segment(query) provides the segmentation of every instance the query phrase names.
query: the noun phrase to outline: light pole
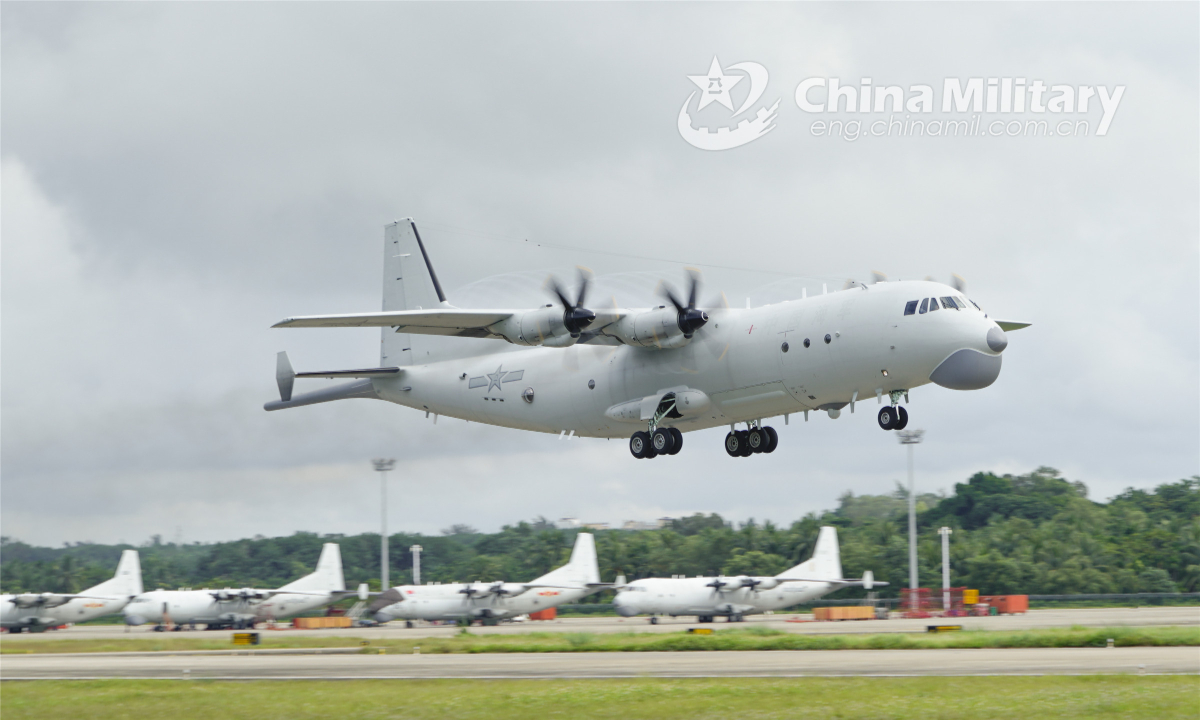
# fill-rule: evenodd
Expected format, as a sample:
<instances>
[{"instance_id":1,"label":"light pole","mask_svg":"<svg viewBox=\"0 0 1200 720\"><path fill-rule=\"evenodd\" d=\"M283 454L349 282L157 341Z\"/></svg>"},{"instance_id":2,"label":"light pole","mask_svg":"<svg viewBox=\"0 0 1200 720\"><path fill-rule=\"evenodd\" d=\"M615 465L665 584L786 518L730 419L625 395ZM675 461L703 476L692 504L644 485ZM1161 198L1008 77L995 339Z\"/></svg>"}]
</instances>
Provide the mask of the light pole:
<instances>
[{"instance_id":1,"label":"light pole","mask_svg":"<svg viewBox=\"0 0 1200 720\"><path fill-rule=\"evenodd\" d=\"M942 539L942 558L943 580L943 608L947 613L950 609L950 577L949 554L949 537L953 530L948 527L942 527L938 531Z\"/></svg>"},{"instance_id":2,"label":"light pole","mask_svg":"<svg viewBox=\"0 0 1200 720\"><path fill-rule=\"evenodd\" d=\"M381 474L381 591L387 591L389 587L389 562L387 524L387 473L393 469L396 461L392 459L382 459L378 458L373 460L374 469Z\"/></svg>"},{"instance_id":3,"label":"light pole","mask_svg":"<svg viewBox=\"0 0 1200 720\"><path fill-rule=\"evenodd\" d=\"M415 544L410 547L413 557L413 585L421 585L420 572L420 554L423 549L421 545Z\"/></svg>"},{"instance_id":4,"label":"light pole","mask_svg":"<svg viewBox=\"0 0 1200 720\"><path fill-rule=\"evenodd\" d=\"M918 583L917 545L915 510L915 483L913 465L913 447L921 442L924 431L915 429L897 432L900 444L908 446L908 475L909 479L908 510L910 602L913 610L918 610L918 596L917 591Z\"/></svg>"}]
</instances>

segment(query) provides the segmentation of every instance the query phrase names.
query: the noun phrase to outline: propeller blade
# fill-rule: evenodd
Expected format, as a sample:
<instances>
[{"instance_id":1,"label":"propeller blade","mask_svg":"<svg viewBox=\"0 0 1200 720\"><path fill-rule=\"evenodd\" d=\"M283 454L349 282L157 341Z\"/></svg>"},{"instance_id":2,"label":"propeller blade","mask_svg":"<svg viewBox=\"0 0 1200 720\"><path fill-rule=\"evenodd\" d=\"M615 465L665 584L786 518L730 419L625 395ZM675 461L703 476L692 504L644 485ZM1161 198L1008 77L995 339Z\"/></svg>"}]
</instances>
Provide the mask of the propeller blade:
<instances>
[{"instance_id":1,"label":"propeller blade","mask_svg":"<svg viewBox=\"0 0 1200 720\"><path fill-rule=\"evenodd\" d=\"M874 269L871 273L872 280L872 284L874 284L887 281L887 275L879 271L874 271Z\"/></svg>"},{"instance_id":2,"label":"propeller blade","mask_svg":"<svg viewBox=\"0 0 1200 720\"><path fill-rule=\"evenodd\" d=\"M685 268L688 274L689 282L689 290L688 303L687 307L693 310L696 306L700 284L700 271L694 268Z\"/></svg>"},{"instance_id":3,"label":"propeller blade","mask_svg":"<svg viewBox=\"0 0 1200 720\"><path fill-rule=\"evenodd\" d=\"M957 291L964 294L966 293L966 282L963 277L957 274L952 274L950 282L950 285Z\"/></svg>"},{"instance_id":4,"label":"propeller blade","mask_svg":"<svg viewBox=\"0 0 1200 720\"><path fill-rule=\"evenodd\" d=\"M582 267L578 267L579 287L578 295L575 304L575 308L584 308L587 293L592 277L592 273L589 269Z\"/></svg>"},{"instance_id":5,"label":"propeller blade","mask_svg":"<svg viewBox=\"0 0 1200 720\"><path fill-rule=\"evenodd\" d=\"M675 308L680 313L685 312L687 308L676 296L673 286L663 280L658 287L659 294L666 298Z\"/></svg>"},{"instance_id":6,"label":"propeller blade","mask_svg":"<svg viewBox=\"0 0 1200 720\"><path fill-rule=\"evenodd\" d=\"M550 290L557 298L564 309L569 310L575 306L566 295L564 290L556 278L550 276L547 281Z\"/></svg>"}]
</instances>

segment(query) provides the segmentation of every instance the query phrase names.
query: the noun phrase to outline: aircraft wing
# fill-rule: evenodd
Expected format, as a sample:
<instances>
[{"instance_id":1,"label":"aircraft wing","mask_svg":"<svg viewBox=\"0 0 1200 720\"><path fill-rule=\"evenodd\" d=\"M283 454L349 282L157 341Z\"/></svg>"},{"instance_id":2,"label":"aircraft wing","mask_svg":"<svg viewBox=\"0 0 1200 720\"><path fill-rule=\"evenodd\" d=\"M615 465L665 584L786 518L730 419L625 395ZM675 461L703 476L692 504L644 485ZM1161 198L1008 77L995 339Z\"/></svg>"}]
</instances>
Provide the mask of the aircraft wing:
<instances>
[{"instance_id":1,"label":"aircraft wing","mask_svg":"<svg viewBox=\"0 0 1200 720\"><path fill-rule=\"evenodd\" d=\"M873 580L867 580L863 578L854 579L836 578L798 578L791 577L787 578L773 578L781 582L804 582L834 584L846 586L859 586L869 582L874 586L886 586L890 583L883 581Z\"/></svg>"},{"instance_id":2,"label":"aircraft wing","mask_svg":"<svg viewBox=\"0 0 1200 720\"><path fill-rule=\"evenodd\" d=\"M393 311L336 315L322 315L289 317L275 324L273 328L290 327L310 328L319 327L395 327L398 332L434 335L483 338L493 336L488 327L511 317L519 311L501 310L468 310L453 308L437 308L439 309Z\"/></svg>"},{"instance_id":3,"label":"aircraft wing","mask_svg":"<svg viewBox=\"0 0 1200 720\"><path fill-rule=\"evenodd\" d=\"M1001 329L1006 332L1020 329L1031 326L1032 323L1018 321L1004 320L994 320Z\"/></svg>"}]
</instances>

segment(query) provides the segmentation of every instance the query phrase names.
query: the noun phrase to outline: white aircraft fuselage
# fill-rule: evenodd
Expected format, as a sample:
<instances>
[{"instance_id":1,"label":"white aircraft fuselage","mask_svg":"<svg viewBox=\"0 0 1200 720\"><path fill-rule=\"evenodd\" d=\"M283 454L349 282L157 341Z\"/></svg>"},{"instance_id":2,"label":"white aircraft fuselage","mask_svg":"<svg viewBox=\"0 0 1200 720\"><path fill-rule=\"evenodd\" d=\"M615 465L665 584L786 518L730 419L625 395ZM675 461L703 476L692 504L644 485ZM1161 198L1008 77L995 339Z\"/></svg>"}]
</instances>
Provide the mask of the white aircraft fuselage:
<instances>
[{"instance_id":1,"label":"white aircraft fuselage","mask_svg":"<svg viewBox=\"0 0 1200 720\"><path fill-rule=\"evenodd\" d=\"M624 586L614 602L619 615L629 617L641 614L651 614L675 616L694 615L699 617L748 615L787 608L817 599L843 586L832 583L812 582L779 583L765 590L763 584L755 588L736 587L738 578L697 577L693 578L651 578L633 581ZM731 584L718 590L711 586L717 579ZM769 586L775 578L753 578Z\"/></svg>"},{"instance_id":2,"label":"white aircraft fuselage","mask_svg":"<svg viewBox=\"0 0 1200 720\"><path fill-rule=\"evenodd\" d=\"M168 619L175 624L196 624L234 626L274 619L282 619L318 609L340 598L342 593L312 594L276 594L267 599L241 598L236 595L240 590L228 590L230 599L219 599L213 596L222 592L214 590L157 590L145 593L133 599L124 609L126 622L131 625L150 623L161 625Z\"/></svg>"},{"instance_id":3,"label":"white aircraft fuselage","mask_svg":"<svg viewBox=\"0 0 1200 720\"><path fill-rule=\"evenodd\" d=\"M540 347L409 366L400 377L372 379L376 393L383 399L434 414L524 430L589 437L623 438L645 424L639 411L642 399L674 390L698 390L710 400L703 410L659 423L689 431L820 409L839 411L852 402L888 398L891 391L907 391L925 384L942 363L961 351L977 354L983 362L973 378L980 387L992 383L1000 371L1001 354L988 345L989 332L1003 335L996 323L968 302L966 310L947 309L904 316L906 302L963 295L939 282L919 281L875 284L752 309L727 309L714 316L690 344L673 350L632 346L576 345L565 348ZM614 418L609 409L632 402L625 418ZM533 402L521 398L526 389L532 390Z\"/></svg>"},{"instance_id":4,"label":"white aircraft fuselage","mask_svg":"<svg viewBox=\"0 0 1200 720\"><path fill-rule=\"evenodd\" d=\"M587 587L569 588L532 588L525 591L520 584L504 583L517 595L487 593L490 583L472 584L481 590L482 595L468 594L460 592L466 586L459 584L397 586L395 589L404 599L375 614L379 620L454 620L496 618L503 619L540 611L566 603L574 602L595 591Z\"/></svg>"},{"instance_id":5,"label":"white aircraft fuselage","mask_svg":"<svg viewBox=\"0 0 1200 720\"><path fill-rule=\"evenodd\" d=\"M113 578L75 594L34 593L0 595L0 627L16 632L26 629L37 630L69 623L78 623L121 612L130 600L143 591L139 556L137 550L124 550Z\"/></svg>"}]
</instances>

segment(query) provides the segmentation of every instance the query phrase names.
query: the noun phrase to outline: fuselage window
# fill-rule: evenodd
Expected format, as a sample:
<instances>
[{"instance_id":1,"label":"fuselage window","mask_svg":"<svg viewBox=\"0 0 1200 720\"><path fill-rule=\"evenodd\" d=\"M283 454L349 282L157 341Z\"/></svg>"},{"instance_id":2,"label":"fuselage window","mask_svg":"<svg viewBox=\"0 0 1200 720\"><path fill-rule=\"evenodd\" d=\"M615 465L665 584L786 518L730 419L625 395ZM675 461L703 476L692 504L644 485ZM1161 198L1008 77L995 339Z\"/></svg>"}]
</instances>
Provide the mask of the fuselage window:
<instances>
[{"instance_id":1,"label":"fuselage window","mask_svg":"<svg viewBox=\"0 0 1200 720\"><path fill-rule=\"evenodd\" d=\"M958 309L958 307L954 301L952 297L946 296L941 298L941 304L943 308L948 309Z\"/></svg>"},{"instance_id":2,"label":"fuselage window","mask_svg":"<svg viewBox=\"0 0 1200 720\"><path fill-rule=\"evenodd\" d=\"M931 312L939 309L937 298L929 298L930 303L929 308Z\"/></svg>"},{"instance_id":3,"label":"fuselage window","mask_svg":"<svg viewBox=\"0 0 1200 720\"><path fill-rule=\"evenodd\" d=\"M905 316L915 314L918 306L918 301L908 301L905 307L904 314Z\"/></svg>"},{"instance_id":4,"label":"fuselage window","mask_svg":"<svg viewBox=\"0 0 1200 720\"><path fill-rule=\"evenodd\" d=\"M919 310L919 314L925 314L928 309L928 298L921 300Z\"/></svg>"}]
</instances>

